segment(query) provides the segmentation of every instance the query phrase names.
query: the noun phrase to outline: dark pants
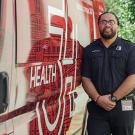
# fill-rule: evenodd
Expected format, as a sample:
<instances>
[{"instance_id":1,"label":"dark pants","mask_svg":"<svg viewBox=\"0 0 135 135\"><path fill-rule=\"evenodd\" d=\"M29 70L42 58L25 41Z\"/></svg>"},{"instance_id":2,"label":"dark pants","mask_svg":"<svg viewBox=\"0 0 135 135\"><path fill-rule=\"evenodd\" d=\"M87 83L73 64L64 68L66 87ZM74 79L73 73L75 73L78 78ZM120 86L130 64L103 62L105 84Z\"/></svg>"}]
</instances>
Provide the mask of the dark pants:
<instances>
[{"instance_id":1,"label":"dark pants","mask_svg":"<svg viewBox=\"0 0 135 135\"><path fill-rule=\"evenodd\" d=\"M89 117L88 115L87 127L88 135L121 135L133 135L134 123L134 111L122 111L121 102L119 101L116 106L112 111L106 111L100 107L93 101L91 101L90 103L89 101L87 108L88 106Z\"/></svg>"}]
</instances>

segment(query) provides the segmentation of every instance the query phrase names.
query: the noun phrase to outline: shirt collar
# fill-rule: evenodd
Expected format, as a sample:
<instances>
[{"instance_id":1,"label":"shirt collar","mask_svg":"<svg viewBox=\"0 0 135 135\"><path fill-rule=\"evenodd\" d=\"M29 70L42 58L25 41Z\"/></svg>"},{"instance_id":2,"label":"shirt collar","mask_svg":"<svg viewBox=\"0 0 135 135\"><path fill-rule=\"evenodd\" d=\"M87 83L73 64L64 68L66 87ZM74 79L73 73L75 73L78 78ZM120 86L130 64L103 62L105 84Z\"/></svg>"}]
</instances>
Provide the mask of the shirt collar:
<instances>
[{"instance_id":1,"label":"shirt collar","mask_svg":"<svg viewBox=\"0 0 135 135\"><path fill-rule=\"evenodd\" d=\"M120 39L118 36L116 39L108 48L113 48L111 47L117 46ZM102 41L100 40L102 39L98 39L99 41L99 45L103 47L105 47Z\"/></svg>"}]
</instances>

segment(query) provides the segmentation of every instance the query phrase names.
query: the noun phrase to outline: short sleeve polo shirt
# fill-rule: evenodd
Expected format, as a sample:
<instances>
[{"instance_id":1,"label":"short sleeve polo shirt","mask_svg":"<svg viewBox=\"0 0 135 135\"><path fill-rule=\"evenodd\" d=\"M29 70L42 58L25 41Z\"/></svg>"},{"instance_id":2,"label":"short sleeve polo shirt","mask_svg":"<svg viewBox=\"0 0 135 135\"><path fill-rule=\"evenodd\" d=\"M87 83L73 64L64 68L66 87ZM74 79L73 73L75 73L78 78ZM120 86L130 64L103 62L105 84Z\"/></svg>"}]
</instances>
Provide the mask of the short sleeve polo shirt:
<instances>
[{"instance_id":1,"label":"short sleeve polo shirt","mask_svg":"<svg viewBox=\"0 0 135 135\"><path fill-rule=\"evenodd\" d=\"M108 94L114 92L126 78L126 77L130 75L135 74L135 45L132 43L128 41L121 38L117 38L116 41L107 48L105 47L100 39L98 39L86 47L85 46L84 52L81 75L85 77L90 78L97 90L100 94Z\"/></svg>"}]
</instances>

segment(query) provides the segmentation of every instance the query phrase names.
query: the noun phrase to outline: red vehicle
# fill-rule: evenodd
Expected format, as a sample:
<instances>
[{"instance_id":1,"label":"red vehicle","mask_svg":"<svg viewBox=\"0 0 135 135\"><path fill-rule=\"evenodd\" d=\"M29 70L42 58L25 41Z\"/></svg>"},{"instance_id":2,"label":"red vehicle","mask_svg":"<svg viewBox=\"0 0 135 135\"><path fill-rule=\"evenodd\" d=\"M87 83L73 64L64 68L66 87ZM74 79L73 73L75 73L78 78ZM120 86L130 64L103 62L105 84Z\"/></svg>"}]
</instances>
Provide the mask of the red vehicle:
<instances>
[{"instance_id":1,"label":"red vehicle","mask_svg":"<svg viewBox=\"0 0 135 135\"><path fill-rule=\"evenodd\" d=\"M98 15L104 11L104 2L101 0L76 0L78 1L70 0L0 0L0 135L18 135L22 134L25 135L70 135L77 131L82 126L82 120L75 128L74 125L75 120L78 124L80 119L75 119L80 112L84 112L84 108L87 101L87 97L81 86L81 75L80 77L81 61L83 52L83 48L99 36L98 29L96 24Z\"/></svg>"}]
</instances>

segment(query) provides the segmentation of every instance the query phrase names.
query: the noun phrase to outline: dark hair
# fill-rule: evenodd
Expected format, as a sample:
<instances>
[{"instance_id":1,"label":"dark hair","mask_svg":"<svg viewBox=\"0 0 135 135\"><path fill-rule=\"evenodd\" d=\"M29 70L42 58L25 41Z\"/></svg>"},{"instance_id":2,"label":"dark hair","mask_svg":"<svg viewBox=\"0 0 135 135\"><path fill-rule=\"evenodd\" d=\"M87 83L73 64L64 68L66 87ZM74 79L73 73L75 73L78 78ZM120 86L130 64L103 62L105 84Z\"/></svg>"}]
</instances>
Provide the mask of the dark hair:
<instances>
[{"instance_id":1,"label":"dark hair","mask_svg":"<svg viewBox=\"0 0 135 135\"><path fill-rule=\"evenodd\" d=\"M100 20L102 16L103 15L108 13L109 14L115 15L113 16L116 18L118 26L120 23L119 22L119 18L117 17L115 13L111 12L107 12L109 11L105 12L100 15L99 14L98 21L98 25Z\"/></svg>"}]
</instances>

